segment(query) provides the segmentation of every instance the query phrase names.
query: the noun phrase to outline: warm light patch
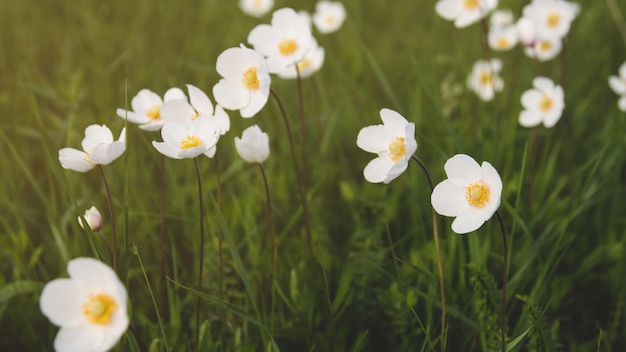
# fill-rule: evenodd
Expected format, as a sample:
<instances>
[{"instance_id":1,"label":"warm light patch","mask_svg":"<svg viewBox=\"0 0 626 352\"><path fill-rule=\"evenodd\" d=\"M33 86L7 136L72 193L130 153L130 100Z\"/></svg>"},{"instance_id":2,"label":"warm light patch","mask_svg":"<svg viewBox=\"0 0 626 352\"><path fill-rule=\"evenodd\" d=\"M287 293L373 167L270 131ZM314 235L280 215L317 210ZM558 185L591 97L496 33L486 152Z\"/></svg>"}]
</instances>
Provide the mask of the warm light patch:
<instances>
[{"instance_id":1,"label":"warm light patch","mask_svg":"<svg viewBox=\"0 0 626 352\"><path fill-rule=\"evenodd\" d=\"M542 51L547 51L551 49L552 48L552 44L550 42L546 41L540 41L538 44L539 49Z\"/></svg>"},{"instance_id":2,"label":"warm light patch","mask_svg":"<svg viewBox=\"0 0 626 352\"><path fill-rule=\"evenodd\" d=\"M296 64L297 68L299 72L302 72L311 66L311 60L309 59L304 59L302 60Z\"/></svg>"},{"instance_id":3,"label":"warm light patch","mask_svg":"<svg viewBox=\"0 0 626 352\"><path fill-rule=\"evenodd\" d=\"M560 22L560 15L556 13L552 13L547 16L547 23L548 27L553 28L558 26Z\"/></svg>"},{"instance_id":4,"label":"warm light patch","mask_svg":"<svg viewBox=\"0 0 626 352\"><path fill-rule=\"evenodd\" d=\"M160 118L160 106L158 105L152 105L147 111L146 113L148 117L152 120L159 120Z\"/></svg>"},{"instance_id":5,"label":"warm light patch","mask_svg":"<svg viewBox=\"0 0 626 352\"><path fill-rule=\"evenodd\" d=\"M82 306L82 310L83 314L91 323L100 325L104 325L109 323L112 315L117 306L114 300L108 295L102 293L95 295L90 295L87 301Z\"/></svg>"},{"instance_id":6,"label":"warm light patch","mask_svg":"<svg viewBox=\"0 0 626 352\"><path fill-rule=\"evenodd\" d=\"M194 135L189 135L180 141L180 147L182 150L186 150L192 148L202 145L200 138Z\"/></svg>"},{"instance_id":7,"label":"warm light patch","mask_svg":"<svg viewBox=\"0 0 626 352\"><path fill-rule=\"evenodd\" d=\"M479 0L464 0L464 6L466 10L473 10L479 7Z\"/></svg>"},{"instance_id":8,"label":"warm light patch","mask_svg":"<svg viewBox=\"0 0 626 352\"><path fill-rule=\"evenodd\" d=\"M492 75L488 72L484 72L480 74L479 79L481 85L490 85L492 81Z\"/></svg>"},{"instance_id":9,"label":"warm light patch","mask_svg":"<svg viewBox=\"0 0 626 352\"><path fill-rule=\"evenodd\" d=\"M547 96L544 95L541 100L540 105L540 110L544 112L547 112L552 107L553 103L551 98Z\"/></svg>"},{"instance_id":10,"label":"warm light patch","mask_svg":"<svg viewBox=\"0 0 626 352\"><path fill-rule=\"evenodd\" d=\"M403 137L397 137L390 143L389 148L390 157L394 163L399 161L400 159L404 157L406 152L405 149L405 138Z\"/></svg>"},{"instance_id":11,"label":"warm light patch","mask_svg":"<svg viewBox=\"0 0 626 352\"><path fill-rule=\"evenodd\" d=\"M244 85L247 89L252 90L254 90L259 89L260 83L257 76L257 67L250 67L249 69L244 72L242 80Z\"/></svg>"},{"instance_id":12,"label":"warm light patch","mask_svg":"<svg viewBox=\"0 0 626 352\"><path fill-rule=\"evenodd\" d=\"M505 38L499 38L497 41L496 46L499 48L508 48L509 46L509 41Z\"/></svg>"},{"instance_id":13,"label":"warm light patch","mask_svg":"<svg viewBox=\"0 0 626 352\"><path fill-rule=\"evenodd\" d=\"M298 46L297 42L293 39L284 39L279 43L278 47L281 54L282 55L286 56L287 55L293 54L298 48Z\"/></svg>"},{"instance_id":14,"label":"warm light patch","mask_svg":"<svg viewBox=\"0 0 626 352\"><path fill-rule=\"evenodd\" d=\"M466 199L470 206L477 208L481 208L487 204L490 197L490 193L489 188L483 181L479 181L466 187L465 194Z\"/></svg>"},{"instance_id":15,"label":"warm light patch","mask_svg":"<svg viewBox=\"0 0 626 352\"><path fill-rule=\"evenodd\" d=\"M334 16L330 15L328 15L327 17L326 15L325 22L330 25L331 24L335 23L336 20Z\"/></svg>"}]
</instances>

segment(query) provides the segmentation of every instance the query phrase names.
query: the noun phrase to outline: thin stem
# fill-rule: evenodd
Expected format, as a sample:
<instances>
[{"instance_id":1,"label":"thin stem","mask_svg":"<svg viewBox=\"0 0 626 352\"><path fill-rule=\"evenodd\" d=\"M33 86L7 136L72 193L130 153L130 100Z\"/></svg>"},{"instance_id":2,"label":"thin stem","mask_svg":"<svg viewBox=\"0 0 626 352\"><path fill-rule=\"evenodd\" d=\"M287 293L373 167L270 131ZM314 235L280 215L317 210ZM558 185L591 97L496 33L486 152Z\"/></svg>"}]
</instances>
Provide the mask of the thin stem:
<instances>
[{"instance_id":1,"label":"thin stem","mask_svg":"<svg viewBox=\"0 0 626 352\"><path fill-rule=\"evenodd\" d=\"M496 215L498 219L501 229L503 242L503 280L502 287L501 310L501 351L505 352L506 348L505 341L506 343L505 327L506 319L505 315L506 301L506 292L508 277L508 247L504 222L500 213L496 210Z\"/></svg>"},{"instance_id":2,"label":"thin stem","mask_svg":"<svg viewBox=\"0 0 626 352\"><path fill-rule=\"evenodd\" d=\"M165 279L166 275L165 268L165 195L166 183L165 160L165 155L161 154L160 187L160 216L159 245L159 252L160 256L159 263L160 276L158 281L159 293L158 308L162 311L165 294Z\"/></svg>"},{"instance_id":3,"label":"thin stem","mask_svg":"<svg viewBox=\"0 0 626 352\"><path fill-rule=\"evenodd\" d=\"M98 233L105 244L109 257L112 263L113 261L113 253L110 244L108 240L102 231L103 230L98 230L97 233Z\"/></svg>"},{"instance_id":4,"label":"thin stem","mask_svg":"<svg viewBox=\"0 0 626 352\"><path fill-rule=\"evenodd\" d=\"M111 219L112 237L113 241L113 250L112 248L113 256L112 254L113 262L113 269L117 272L117 247L118 249L117 240L116 225L113 207L111 194L109 186L102 165L97 165L106 191L109 210L110 215Z\"/></svg>"},{"instance_id":5,"label":"thin stem","mask_svg":"<svg viewBox=\"0 0 626 352\"><path fill-rule=\"evenodd\" d=\"M299 171L298 163L291 132L287 116L284 109L283 105L279 98L273 89L270 89L270 92L275 99L278 104L285 123L289 141L292 157L294 165L294 169L298 183L298 187L302 205L303 211L303 218L305 226L307 246L308 248L310 258L313 258L312 241L310 228L309 223L308 210L308 206L301 175Z\"/></svg>"},{"instance_id":6,"label":"thin stem","mask_svg":"<svg viewBox=\"0 0 626 352\"><path fill-rule=\"evenodd\" d=\"M274 311L275 295L275 266L276 246L276 242L274 228L273 223L271 201L269 189L266 174L263 166L260 162L258 165L261 172L264 184L266 195L266 202L269 230L269 235L271 255L270 259L271 275L271 283L272 287L271 296L271 305L270 332L273 336Z\"/></svg>"},{"instance_id":7,"label":"thin stem","mask_svg":"<svg viewBox=\"0 0 626 352\"><path fill-rule=\"evenodd\" d=\"M300 124L301 152L302 171L303 185L306 191L307 181L307 171L306 154L306 131L304 111L304 105L302 89L301 75L300 70L297 64L295 65L297 76L297 85L299 105Z\"/></svg>"},{"instance_id":8,"label":"thin stem","mask_svg":"<svg viewBox=\"0 0 626 352\"><path fill-rule=\"evenodd\" d=\"M203 264L204 260L204 220L203 216L204 210L203 203L202 188L202 184L201 180L199 167L198 163L197 158L193 158L196 173L198 188L199 204L200 230L199 259L198 280L198 284L197 289L200 293L202 290ZM195 339L194 350L197 351L199 350L200 316L200 307L201 299L198 295L196 305L196 314Z\"/></svg>"},{"instance_id":9,"label":"thin stem","mask_svg":"<svg viewBox=\"0 0 626 352\"><path fill-rule=\"evenodd\" d=\"M444 287L444 276L442 262L440 251L439 241L438 224L435 210L431 207L432 211L433 227L433 234L436 252L437 267L439 276L440 296L442 308L441 317L441 352L445 351L446 337L445 339L446 313L445 288ZM434 189L433 181L426 166L419 158L412 154L411 158L416 162L417 162L426 175L431 191L431 193Z\"/></svg>"},{"instance_id":10,"label":"thin stem","mask_svg":"<svg viewBox=\"0 0 626 352\"><path fill-rule=\"evenodd\" d=\"M220 298L224 299L225 295L224 290L224 281L223 258L223 252L222 248L223 240L223 234L220 222L217 220L218 246L218 254L219 276L219 280ZM215 166L216 170L216 201L218 209L221 209L221 177L218 158L217 154L214 157Z\"/></svg>"}]
</instances>

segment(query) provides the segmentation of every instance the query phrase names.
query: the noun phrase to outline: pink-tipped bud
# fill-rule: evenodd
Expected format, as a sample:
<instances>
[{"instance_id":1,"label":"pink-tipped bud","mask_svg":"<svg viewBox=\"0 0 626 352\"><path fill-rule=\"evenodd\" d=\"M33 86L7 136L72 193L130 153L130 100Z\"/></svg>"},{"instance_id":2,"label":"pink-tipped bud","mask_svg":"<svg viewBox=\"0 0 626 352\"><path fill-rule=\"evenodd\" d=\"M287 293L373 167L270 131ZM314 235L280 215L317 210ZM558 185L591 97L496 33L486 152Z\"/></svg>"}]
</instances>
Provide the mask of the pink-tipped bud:
<instances>
[{"instance_id":1,"label":"pink-tipped bud","mask_svg":"<svg viewBox=\"0 0 626 352\"><path fill-rule=\"evenodd\" d=\"M101 215L95 206L93 206L86 210L83 216L92 231L99 231L102 225L102 219ZM81 227L84 228L82 217L78 217L78 222Z\"/></svg>"}]
</instances>

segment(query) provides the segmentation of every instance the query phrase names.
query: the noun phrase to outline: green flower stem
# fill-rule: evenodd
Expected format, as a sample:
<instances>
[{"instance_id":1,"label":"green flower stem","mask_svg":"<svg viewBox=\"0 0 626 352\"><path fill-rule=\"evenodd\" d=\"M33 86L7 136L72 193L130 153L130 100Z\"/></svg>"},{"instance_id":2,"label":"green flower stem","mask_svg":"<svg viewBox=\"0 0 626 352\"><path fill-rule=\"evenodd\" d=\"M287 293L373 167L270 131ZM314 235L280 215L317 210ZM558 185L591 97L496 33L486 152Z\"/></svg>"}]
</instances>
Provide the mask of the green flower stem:
<instances>
[{"instance_id":1,"label":"green flower stem","mask_svg":"<svg viewBox=\"0 0 626 352\"><path fill-rule=\"evenodd\" d=\"M108 240L104 234L101 229L97 231L97 232L105 244L109 258L110 261L113 262L113 253L110 244Z\"/></svg>"},{"instance_id":2,"label":"green flower stem","mask_svg":"<svg viewBox=\"0 0 626 352\"><path fill-rule=\"evenodd\" d=\"M446 304L445 297L444 276L439 243L439 239L437 218L435 210L431 207L432 211L433 225L433 235L436 252L437 267L439 276L440 298L442 307L441 318L441 352L445 351L446 337L445 339L446 331L445 329L446 325ZM410 156L423 170L427 178L432 193L434 189L434 185L429 172L426 166L419 158L414 155Z\"/></svg>"},{"instance_id":3,"label":"green flower stem","mask_svg":"<svg viewBox=\"0 0 626 352\"><path fill-rule=\"evenodd\" d=\"M197 158L194 158L194 163L198 187L200 231L199 258L198 281L197 291L202 292L203 265L204 261L204 220L203 216L204 210L202 192L202 183ZM196 304L195 331L195 338L194 351L198 352L199 348L200 319L200 309L201 299L198 295Z\"/></svg>"},{"instance_id":4,"label":"green flower stem","mask_svg":"<svg viewBox=\"0 0 626 352\"><path fill-rule=\"evenodd\" d=\"M270 332L273 336L274 328L274 319L275 287L276 278L275 275L275 270L276 244L275 233L273 223L271 201L268 183L265 171L263 166L260 162L258 165L263 178L264 186L266 194L266 203L268 220L269 232L270 247L271 255L270 259L271 275L271 293Z\"/></svg>"},{"instance_id":5,"label":"green flower stem","mask_svg":"<svg viewBox=\"0 0 626 352\"><path fill-rule=\"evenodd\" d=\"M505 332L506 318L506 314L505 310L506 306L506 292L508 277L508 246L506 236L506 232L503 219L499 211L496 211L496 215L498 219L501 228L503 243L503 278L502 287L501 310L501 351L505 352L506 348L506 337Z\"/></svg>"},{"instance_id":6,"label":"green flower stem","mask_svg":"<svg viewBox=\"0 0 626 352\"><path fill-rule=\"evenodd\" d=\"M301 76L300 71L297 64L295 65L297 76L297 85L299 105L300 124L301 152L303 186L306 191L307 181L306 143L306 131L304 111L304 102L303 98Z\"/></svg>"},{"instance_id":7,"label":"green flower stem","mask_svg":"<svg viewBox=\"0 0 626 352\"><path fill-rule=\"evenodd\" d=\"M224 288L224 281L223 258L223 252L222 248L223 240L223 234L220 222L218 219L217 223L218 245L218 255L219 277L219 282L220 298L224 299L225 295ZM218 209L222 208L221 207L221 177L218 156L217 153L214 158L216 173L216 201Z\"/></svg>"},{"instance_id":8,"label":"green flower stem","mask_svg":"<svg viewBox=\"0 0 626 352\"><path fill-rule=\"evenodd\" d=\"M113 244L112 255L113 269L117 272L117 247L118 249L117 240L116 225L113 207L111 194L109 186L102 165L98 165L98 169L100 173L105 189L106 195L107 193L107 198L110 216L111 220L111 224Z\"/></svg>"},{"instance_id":9,"label":"green flower stem","mask_svg":"<svg viewBox=\"0 0 626 352\"><path fill-rule=\"evenodd\" d=\"M159 242L159 266L160 276L158 282L159 299L158 302L158 309L162 312L166 293L165 288L165 279L166 275L165 266L165 195L166 183L165 160L165 155L161 154L160 196L160 219Z\"/></svg>"}]
</instances>

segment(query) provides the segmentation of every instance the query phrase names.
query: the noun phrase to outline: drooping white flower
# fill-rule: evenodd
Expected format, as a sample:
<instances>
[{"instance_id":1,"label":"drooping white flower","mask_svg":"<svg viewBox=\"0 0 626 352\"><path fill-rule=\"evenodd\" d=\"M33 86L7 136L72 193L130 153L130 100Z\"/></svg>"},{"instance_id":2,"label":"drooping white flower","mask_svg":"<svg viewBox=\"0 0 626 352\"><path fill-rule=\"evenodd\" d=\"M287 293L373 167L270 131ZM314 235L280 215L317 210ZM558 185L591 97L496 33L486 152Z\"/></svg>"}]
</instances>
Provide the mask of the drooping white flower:
<instances>
[{"instance_id":1,"label":"drooping white flower","mask_svg":"<svg viewBox=\"0 0 626 352\"><path fill-rule=\"evenodd\" d=\"M84 227L82 219L83 217L92 231L97 231L101 228L102 224L102 217L100 213L96 207L92 206L91 208L87 209L82 217L78 216L78 223L83 229Z\"/></svg>"},{"instance_id":2,"label":"drooping white flower","mask_svg":"<svg viewBox=\"0 0 626 352\"><path fill-rule=\"evenodd\" d=\"M328 1L322 0L317 3L315 12L312 18L314 24L318 31L325 34L337 31L342 25L346 18L346 12L345 8L341 2Z\"/></svg>"},{"instance_id":3,"label":"drooping white flower","mask_svg":"<svg viewBox=\"0 0 626 352\"><path fill-rule=\"evenodd\" d=\"M460 28L468 26L482 19L497 6L498 0L439 0L436 5L436 12L445 19L454 21L456 27Z\"/></svg>"},{"instance_id":4,"label":"drooping white flower","mask_svg":"<svg viewBox=\"0 0 626 352\"><path fill-rule=\"evenodd\" d=\"M160 109L164 101L179 100L185 100L187 96L178 88L172 88L165 92L163 100L159 95L148 89L142 89L132 98L131 103L132 110L118 109L116 112L119 117L126 119L131 123L138 124L141 129L149 131L159 130L165 122L161 119Z\"/></svg>"},{"instance_id":5,"label":"drooping white flower","mask_svg":"<svg viewBox=\"0 0 626 352\"><path fill-rule=\"evenodd\" d=\"M287 66L281 71L277 72L277 74L280 78L287 79L293 79L297 78L298 73L296 70L296 65L301 78L309 77L320 69L323 64L325 56L325 52L323 48L318 45L317 41L313 38L314 44L310 50L305 55L303 59L294 65Z\"/></svg>"},{"instance_id":6,"label":"drooping white flower","mask_svg":"<svg viewBox=\"0 0 626 352\"><path fill-rule=\"evenodd\" d=\"M620 96L618 102L618 106L621 111L626 111L626 62L620 66L618 73L620 74L617 76L613 75L609 77L608 83L611 88L614 92Z\"/></svg>"},{"instance_id":7,"label":"drooping white flower","mask_svg":"<svg viewBox=\"0 0 626 352\"><path fill-rule=\"evenodd\" d=\"M561 52L562 48L562 42L560 38L556 37L537 37L534 42L530 46L526 46L524 50L526 55L531 58L541 61L547 61L553 59Z\"/></svg>"},{"instance_id":8,"label":"drooping white flower","mask_svg":"<svg viewBox=\"0 0 626 352\"><path fill-rule=\"evenodd\" d=\"M69 261L67 269L70 278L60 278L47 283L42 292L39 301L41 312L54 324L61 327L54 341L54 347L56 351L104 352L112 349L126 330L129 324L127 312L127 291L112 269L98 260L91 258L76 258Z\"/></svg>"},{"instance_id":9,"label":"drooping white flower","mask_svg":"<svg viewBox=\"0 0 626 352\"><path fill-rule=\"evenodd\" d=\"M508 25L510 26L498 27L493 27L489 30L488 35L488 43L491 48L495 50L502 51L508 50L514 47L518 42L518 31L515 25Z\"/></svg>"},{"instance_id":10,"label":"drooping white flower","mask_svg":"<svg viewBox=\"0 0 626 352\"><path fill-rule=\"evenodd\" d=\"M556 84L550 79L543 77L536 77L533 81L534 88L524 92L521 97L521 102L524 108L519 117L520 124L525 127L532 127L537 125L543 123L546 128L551 128L557 123L561 116L565 106L564 101L564 93L562 87Z\"/></svg>"},{"instance_id":11,"label":"drooping white flower","mask_svg":"<svg viewBox=\"0 0 626 352\"><path fill-rule=\"evenodd\" d=\"M578 4L563 0L533 0L530 4L526 5L523 10L523 16L531 20L535 24L538 37L549 38L553 37L561 39L568 34L571 23L577 15L580 9Z\"/></svg>"},{"instance_id":12,"label":"drooping white flower","mask_svg":"<svg viewBox=\"0 0 626 352\"><path fill-rule=\"evenodd\" d=\"M489 101L493 99L496 92L503 90L504 83L499 74L502 68L502 62L498 59L492 59L489 61L480 60L475 63L467 81L468 87L474 91L483 101Z\"/></svg>"},{"instance_id":13,"label":"drooping white flower","mask_svg":"<svg viewBox=\"0 0 626 352\"><path fill-rule=\"evenodd\" d=\"M271 80L265 59L256 51L242 45L238 48L230 48L221 53L217 58L216 69L219 74L223 77L213 88L213 94L218 104L226 109L235 110L240 110L241 116L247 118L253 116L261 110L269 98Z\"/></svg>"},{"instance_id":14,"label":"drooping white flower","mask_svg":"<svg viewBox=\"0 0 626 352\"><path fill-rule=\"evenodd\" d=\"M90 125L85 130L85 137L82 142L83 151L72 148L64 148L58 151L58 157L63 168L79 172L86 172L91 170L97 165L107 165L120 156L125 150L125 127L122 131L118 140L114 142L113 136L109 128L104 125Z\"/></svg>"},{"instance_id":15,"label":"drooping white flower","mask_svg":"<svg viewBox=\"0 0 626 352\"><path fill-rule=\"evenodd\" d=\"M202 154L211 157L210 152L211 148L214 148L219 138L219 132L216 126L215 122L205 116L197 118L189 123L189 125L184 126L175 122L167 122L163 127L161 131L163 142L159 142L153 141L152 144L158 151L167 156L175 159L194 158Z\"/></svg>"},{"instance_id":16,"label":"drooping white flower","mask_svg":"<svg viewBox=\"0 0 626 352\"><path fill-rule=\"evenodd\" d=\"M237 152L247 163L263 163L269 156L270 151L269 144L269 138L267 134L260 129L257 125L253 125L244 130L241 138L235 137L234 141Z\"/></svg>"},{"instance_id":17,"label":"drooping white flower","mask_svg":"<svg viewBox=\"0 0 626 352\"><path fill-rule=\"evenodd\" d=\"M417 149L417 143L415 139L415 124L409 122L401 115L395 111L384 108L380 110L380 114L383 124L368 126L361 129L357 137L357 146L362 149L368 152L377 154L378 157L369 162L364 171L364 176L367 181L374 183L378 183L382 182L387 184L404 172L407 168L410 159Z\"/></svg>"},{"instance_id":18,"label":"drooping white flower","mask_svg":"<svg viewBox=\"0 0 626 352\"><path fill-rule=\"evenodd\" d=\"M435 211L441 215L451 217L456 217L451 226L454 233L463 234L477 230L483 223L490 219L497 210L501 202L502 182L498 173L492 165L485 161L480 165L470 156L463 154L457 154L448 160L444 165L444 169L448 178L435 186L431 196L431 203Z\"/></svg>"},{"instance_id":19,"label":"drooping white flower","mask_svg":"<svg viewBox=\"0 0 626 352\"><path fill-rule=\"evenodd\" d=\"M274 0L239 0L239 6L242 11L246 14L256 17L261 17L265 15L274 5Z\"/></svg>"},{"instance_id":20,"label":"drooping white flower","mask_svg":"<svg viewBox=\"0 0 626 352\"><path fill-rule=\"evenodd\" d=\"M272 16L271 25L261 24L252 29L247 39L254 49L266 57L268 69L270 73L276 73L288 66L302 60L312 44L312 37L310 25L303 17L290 8L282 8L275 11Z\"/></svg>"}]
</instances>

